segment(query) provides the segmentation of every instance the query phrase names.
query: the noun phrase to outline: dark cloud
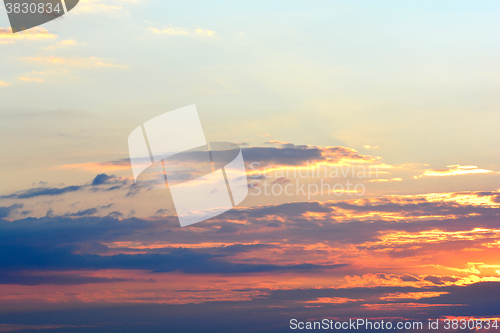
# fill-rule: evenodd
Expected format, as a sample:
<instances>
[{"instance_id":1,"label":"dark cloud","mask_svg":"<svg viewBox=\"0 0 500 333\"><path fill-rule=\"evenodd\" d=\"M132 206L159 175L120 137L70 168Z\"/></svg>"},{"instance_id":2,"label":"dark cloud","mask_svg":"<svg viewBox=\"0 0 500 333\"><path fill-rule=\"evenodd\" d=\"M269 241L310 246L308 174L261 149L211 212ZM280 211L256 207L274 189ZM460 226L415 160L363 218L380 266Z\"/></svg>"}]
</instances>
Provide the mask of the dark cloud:
<instances>
[{"instance_id":1,"label":"dark cloud","mask_svg":"<svg viewBox=\"0 0 500 333\"><path fill-rule=\"evenodd\" d=\"M319 265L309 264L287 265L259 264L233 263L224 259L225 254L213 254L198 252L187 249L176 249L167 254L139 254L129 255L123 254L107 256L88 254L73 254L68 247L46 248L11 244L7 245L1 244L0 249L0 262L2 262L2 271L31 270L29 269L44 270L115 269L132 269L147 270L155 272L167 272L180 271L193 274L247 274L280 271L298 271L341 268L347 266L342 264L336 265Z\"/></svg>"},{"instance_id":2,"label":"dark cloud","mask_svg":"<svg viewBox=\"0 0 500 333\"><path fill-rule=\"evenodd\" d=\"M415 244L380 244L381 236L391 231L416 232L432 230L455 231L470 231L476 228L497 228L499 210L493 208L432 202L417 199L404 201L374 200L364 202L300 202L232 210L194 228L180 228L175 217L168 216L145 220L134 218L123 219L123 213L116 211L105 217L92 217L97 211L111 206L102 206L80 211L64 217L56 217L52 214L40 219L30 218L13 221L0 221L0 270L11 271L44 269L49 270L93 269L139 269L158 272L180 271L193 274L205 273L216 274L244 274L290 270L301 271L341 268L346 266L330 265L301 265L301 261L290 264L279 258L264 262L259 258L246 262L237 261L231 258L236 252L226 248L202 248L195 250L179 249L177 244L220 243L248 244L257 242L274 246L293 244L298 247L298 255L307 255L306 245L321 243L333 246L351 245L362 251L374 251L383 250L388 256L399 257L430 256L442 250L453 251L481 246L485 239L444 239L439 242ZM104 244L115 242L138 242L150 243L161 242L168 250L144 249L140 253L132 249L121 249L125 253L138 253L114 255ZM374 216L360 220L354 216L346 220L345 210L366 212L395 211L403 214L415 212L416 219L403 221ZM439 286L455 281L442 277L428 276L425 280ZM450 215L454 218L432 219L420 219L421 214L426 212L430 215ZM315 252L315 261L328 260L328 253ZM482 233L491 243L497 239L494 232L490 234ZM405 275L401 280L415 283L416 277Z\"/></svg>"},{"instance_id":3,"label":"dark cloud","mask_svg":"<svg viewBox=\"0 0 500 333\"><path fill-rule=\"evenodd\" d=\"M77 191L82 190L83 186L72 185L74 186L69 186L61 188L56 188L42 187L34 188L17 192L6 196L2 196L3 199L10 198L26 199L41 196L55 196Z\"/></svg>"},{"instance_id":4,"label":"dark cloud","mask_svg":"<svg viewBox=\"0 0 500 333\"><path fill-rule=\"evenodd\" d=\"M13 211L20 209L25 205L21 204L13 204L13 205L6 207L0 207L0 219L5 218L7 218L11 213Z\"/></svg>"},{"instance_id":5,"label":"dark cloud","mask_svg":"<svg viewBox=\"0 0 500 333\"><path fill-rule=\"evenodd\" d=\"M0 322L5 324L42 325L51 324L71 327L65 328L44 328L44 332L130 332L169 332L173 333L196 332L241 333L260 332L284 333L290 331L289 320L295 318L300 321L311 321L329 318L336 320L349 320L349 318L382 318L386 321L422 321L424 325L422 332L433 332L427 330L427 319L444 318L444 314L451 316L498 317L500 282L484 282L465 286L436 286L424 289L408 287L342 288L262 290L260 295L247 301L213 301L200 303L176 304L150 304L144 303L123 305L119 304L97 304L92 307L71 306L57 307L34 311L12 310L0 313ZM424 303L436 306L415 309L402 306L405 300L395 301L386 301L379 298L390 293L424 292L447 292L441 296L411 301L416 304ZM326 297L341 297L353 299L356 301L342 304L313 304L317 307L308 307L306 302ZM383 304L392 305L391 310L371 309L364 304ZM356 331L369 332L381 332L361 329ZM441 304L447 304L444 310Z\"/></svg>"},{"instance_id":6,"label":"dark cloud","mask_svg":"<svg viewBox=\"0 0 500 333\"><path fill-rule=\"evenodd\" d=\"M69 214L69 216L79 217L84 216L88 216L95 215L99 210L99 208L89 208L91 209L79 210L79 211L75 213Z\"/></svg>"},{"instance_id":7,"label":"dark cloud","mask_svg":"<svg viewBox=\"0 0 500 333\"><path fill-rule=\"evenodd\" d=\"M134 219L130 219L122 221L108 217L102 218L93 217L71 218L46 218L41 219L30 218L13 222L0 221L0 259L2 271L37 270L111 269L138 269L159 272L170 272L178 270L188 273L199 274L204 273L219 274L236 274L294 270L294 271L342 268L346 265L322 265L302 264L288 265L241 263L231 263L230 255L238 252L238 247L223 249L212 249L195 251L181 248L173 248L167 253L153 253L129 255L123 254L101 256L97 254L88 253L89 248L96 248L101 252L106 252L107 247L101 243L128 235L135 235L138 230L153 230L165 223L156 221L151 222Z\"/></svg>"},{"instance_id":8,"label":"dark cloud","mask_svg":"<svg viewBox=\"0 0 500 333\"><path fill-rule=\"evenodd\" d=\"M346 202L331 203L332 206L359 212L396 212L405 215L417 216L436 215L468 215L473 213L482 214L492 213L496 210L490 207L462 204L454 202L431 202L427 201L423 198L417 198L408 200L394 201L384 200L372 202L368 200L364 200L359 203Z\"/></svg>"},{"instance_id":9,"label":"dark cloud","mask_svg":"<svg viewBox=\"0 0 500 333\"><path fill-rule=\"evenodd\" d=\"M127 192L126 197L132 197L140 193L141 189L141 186L137 183L133 183L135 184L130 185Z\"/></svg>"},{"instance_id":10,"label":"dark cloud","mask_svg":"<svg viewBox=\"0 0 500 333\"><path fill-rule=\"evenodd\" d=\"M14 198L21 199L26 199L43 196L58 196L82 190L89 189L94 192L99 191L108 191L119 190L125 186L130 182L126 179L119 179L112 175L111 176L103 173L96 176L89 185L88 183L83 185L73 185L60 188L54 187L47 187L45 182L39 182L43 186L20 191L4 196L0 196L0 199L10 199Z\"/></svg>"},{"instance_id":11,"label":"dark cloud","mask_svg":"<svg viewBox=\"0 0 500 333\"><path fill-rule=\"evenodd\" d=\"M233 224L226 224L221 227L221 228L217 230L217 233L235 233L240 229L237 225Z\"/></svg>"},{"instance_id":12,"label":"dark cloud","mask_svg":"<svg viewBox=\"0 0 500 333\"><path fill-rule=\"evenodd\" d=\"M444 285L446 281L447 282L455 282L459 279L455 278L446 276L440 277L442 276L428 276L423 279L426 281L428 281L434 284L439 285Z\"/></svg>"},{"instance_id":13,"label":"dark cloud","mask_svg":"<svg viewBox=\"0 0 500 333\"><path fill-rule=\"evenodd\" d=\"M297 148L297 147L290 148L290 147L285 148L267 147L250 147L248 148L243 148L242 153L246 163L250 163L257 162L263 164L258 166L261 167L270 164L274 164L296 166L305 164L308 161L317 161L326 159L322 155L322 150L315 147L310 148L304 147Z\"/></svg>"},{"instance_id":14,"label":"dark cloud","mask_svg":"<svg viewBox=\"0 0 500 333\"><path fill-rule=\"evenodd\" d=\"M21 272L13 272L3 271L0 277L0 284L25 285L31 286L47 284L58 285L78 285L85 284L108 283L137 281L136 279L120 278L95 277L93 276L82 276L73 274L71 275L43 274L37 274Z\"/></svg>"},{"instance_id":15,"label":"dark cloud","mask_svg":"<svg viewBox=\"0 0 500 333\"><path fill-rule=\"evenodd\" d=\"M422 198L329 202L301 202L236 209L192 228L180 228L175 217L164 217L147 220L132 218L119 220L113 217L124 217L121 212L113 212L107 217L92 217L80 210L81 216L30 218L13 221L0 221L0 284L38 285L43 284L68 285L134 281L120 278L103 278L70 273L74 271L107 269L142 270L152 272L182 272L188 274L209 274L234 277L238 275L291 272L314 276L331 276L335 279L350 274L359 268L342 264L310 264L301 256L294 257L293 263L281 261L275 254L289 244L298 247L313 244L346 245L366 251L380 250L389 255L406 257L426 255L433 256L441 249L453 251L481 244L482 240L466 239L454 240L446 239L430 244L388 244L379 244L380 236L392 231L413 232L435 230L468 232L476 228L497 228L500 212L495 208L445 202L429 202ZM362 318L397 317L424 320L441 317L444 313L451 316L496 316L499 305L500 283L479 283L467 286L448 285L458 280L449 276L403 274L398 279L413 285L427 285L420 288L410 286L279 289L243 288L234 292L252 293L248 300L208 302L200 304L168 305L136 304L116 306L112 304L74 309L69 305L63 310L0 313L0 322L12 324L43 323L66 325L90 325L70 331L115 332L192 332L207 330L219 332L289 332L288 322L292 318L303 320L330 317L350 318L354 316ZM419 309L405 307L406 298L387 298L390 293L442 292L446 294L409 300ZM160 242L166 247L149 249L127 248L127 242ZM178 248L178 244L231 243L227 246L210 246L194 249ZM319 251L302 249L295 252L324 263ZM320 299L330 297L349 298L347 303L319 303ZM380 217L378 213L395 212L409 217L403 220ZM384 272L373 275L384 282L394 281L394 275ZM122 242L123 248L107 248L109 242ZM353 213L377 213L360 219ZM497 234L481 234L494 240ZM425 215L446 217L421 219ZM197 320L188 320L194 312ZM112 208L101 206L94 209ZM496 191L487 195L496 196ZM324 258L331 259L327 252Z\"/></svg>"},{"instance_id":16,"label":"dark cloud","mask_svg":"<svg viewBox=\"0 0 500 333\"><path fill-rule=\"evenodd\" d=\"M340 159L347 158L353 160L360 160L373 161L373 157L362 155L355 150L350 148L338 146L334 147L327 147L300 145L284 142L278 142L280 147L264 147L258 146L241 148L242 153L246 163L249 165L256 162L254 165L256 169L269 165L296 166L303 165L308 162L319 161L339 161ZM180 170L178 175L174 175L172 170L172 177L179 177L179 179L192 178L192 174L184 170L186 166L195 165L191 162L198 162L206 160L205 151L197 151L195 150L178 154L170 158L165 162L166 166L183 164L184 174ZM98 165L105 167L131 165L128 158L118 160L98 163ZM276 144L277 142L270 141L263 144ZM214 148L214 152L221 151Z\"/></svg>"},{"instance_id":17,"label":"dark cloud","mask_svg":"<svg viewBox=\"0 0 500 333\"><path fill-rule=\"evenodd\" d=\"M99 211L104 210L111 208L114 204L112 203L107 205L81 210L75 213L68 213L63 216L79 217L88 216L92 216L98 213ZM119 217L123 216L120 212L121 215L119 215L113 214Z\"/></svg>"},{"instance_id":18,"label":"dark cloud","mask_svg":"<svg viewBox=\"0 0 500 333\"><path fill-rule=\"evenodd\" d=\"M104 173L98 175L92 180L91 185L91 192L104 191L113 191L121 189L128 185L129 181L126 179L122 179L118 178L114 175L108 175Z\"/></svg>"},{"instance_id":19,"label":"dark cloud","mask_svg":"<svg viewBox=\"0 0 500 333\"><path fill-rule=\"evenodd\" d=\"M283 184L291 182L289 181L291 180L285 177L280 177L278 178L271 183L274 184Z\"/></svg>"},{"instance_id":20,"label":"dark cloud","mask_svg":"<svg viewBox=\"0 0 500 333\"><path fill-rule=\"evenodd\" d=\"M155 214L156 215L164 215L168 213L170 211L167 209L158 209Z\"/></svg>"},{"instance_id":21,"label":"dark cloud","mask_svg":"<svg viewBox=\"0 0 500 333\"><path fill-rule=\"evenodd\" d=\"M400 277L401 280L407 282L414 282L419 281L419 279L411 275L404 275Z\"/></svg>"},{"instance_id":22,"label":"dark cloud","mask_svg":"<svg viewBox=\"0 0 500 333\"><path fill-rule=\"evenodd\" d=\"M108 217L110 217L116 219L122 218L123 216L124 215L120 212L118 211L114 211L110 213L109 212Z\"/></svg>"},{"instance_id":23,"label":"dark cloud","mask_svg":"<svg viewBox=\"0 0 500 333\"><path fill-rule=\"evenodd\" d=\"M114 176L110 176L104 173L97 175L93 180L91 184L92 186L96 186L106 184L112 179L114 178Z\"/></svg>"}]
</instances>

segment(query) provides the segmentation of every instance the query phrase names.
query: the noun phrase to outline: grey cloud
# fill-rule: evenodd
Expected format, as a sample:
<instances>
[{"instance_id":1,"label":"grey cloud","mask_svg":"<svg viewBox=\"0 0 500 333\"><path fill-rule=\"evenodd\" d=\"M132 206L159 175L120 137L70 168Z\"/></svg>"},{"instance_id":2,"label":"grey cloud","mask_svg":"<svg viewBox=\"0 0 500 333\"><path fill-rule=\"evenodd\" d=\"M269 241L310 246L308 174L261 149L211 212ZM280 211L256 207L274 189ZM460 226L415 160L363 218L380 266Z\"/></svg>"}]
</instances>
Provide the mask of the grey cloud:
<instances>
[{"instance_id":1,"label":"grey cloud","mask_svg":"<svg viewBox=\"0 0 500 333\"><path fill-rule=\"evenodd\" d=\"M66 193L73 192L81 190L83 186L72 185L74 186L69 186L61 188L56 188L42 187L34 188L17 192L9 195L0 197L4 199L9 198L13 198L24 199L36 197L41 196L54 196L61 195Z\"/></svg>"},{"instance_id":2,"label":"grey cloud","mask_svg":"<svg viewBox=\"0 0 500 333\"><path fill-rule=\"evenodd\" d=\"M112 174L111 176L104 173L100 174L98 174L93 180L91 184L92 186L96 186L105 184L109 182L109 180L114 178L114 176Z\"/></svg>"},{"instance_id":3,"label":"grey cloud","mask_svg":"<svg viewBox=\"0 0 500 333\"><path fill-rule=\"evenodd\" d=\"M6 207L0 207L0 219L9 217L9 216L13 210L14 211L23 208L24 205L22 204L13 204L13 205Z\"/></svg>"}]
</instances>

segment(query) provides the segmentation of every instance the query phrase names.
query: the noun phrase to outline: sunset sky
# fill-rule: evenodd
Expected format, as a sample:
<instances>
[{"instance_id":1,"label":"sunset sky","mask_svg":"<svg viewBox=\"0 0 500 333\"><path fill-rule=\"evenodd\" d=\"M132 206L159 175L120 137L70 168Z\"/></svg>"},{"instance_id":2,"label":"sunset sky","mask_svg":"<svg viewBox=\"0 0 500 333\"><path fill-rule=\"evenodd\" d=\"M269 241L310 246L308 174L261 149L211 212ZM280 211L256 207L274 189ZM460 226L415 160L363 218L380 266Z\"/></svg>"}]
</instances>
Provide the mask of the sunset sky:
<instances>
[{"instance_id":1,"label":"sunset sky","mask_svg":"<svg viewBox=\"0 0 500 333\"><path fill-rule=\"evenodd\" d=\"M290 332L289 319L304 321L358 318L404 320L500 318L500 86L499 1L244 1L81 0L76 8L59 19L13 35L4 6L0 13L0 332ZM128 136L137 126L158 115L195 103L208 142L236 142L241 148L247 169L249 195L238 207L212 219L181 229L170 194L152 169L135 184L129 160ZM193 158L178 179L199 173L197 160Z\"/></svg>"}]
</instances>

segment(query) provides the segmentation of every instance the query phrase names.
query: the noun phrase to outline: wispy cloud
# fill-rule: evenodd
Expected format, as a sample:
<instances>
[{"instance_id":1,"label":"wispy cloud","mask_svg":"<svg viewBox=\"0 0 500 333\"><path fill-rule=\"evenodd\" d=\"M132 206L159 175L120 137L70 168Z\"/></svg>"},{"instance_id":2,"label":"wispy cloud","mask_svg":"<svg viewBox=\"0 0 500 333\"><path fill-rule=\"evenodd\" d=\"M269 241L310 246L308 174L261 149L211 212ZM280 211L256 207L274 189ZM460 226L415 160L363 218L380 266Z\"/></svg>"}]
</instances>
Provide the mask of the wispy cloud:
<instances>
[{"instance_id":1,"label":"wispy cloud","mask_svg":"<svg viewBox=\"0 0 500 333\"><path fill-rule=\"evenodd\" d=\"M88 69L91 68L114 68L125 69L129 67L127 66L114 63L113 60L96 57L82 58L66 58L51 56L47 57L26 57L22 59L29 61L48 64L58 66L63 66Z\"/></svg>"},{"instance_id":2,"label":"wispy cloud","mask_svg":"<svg viewBox=\"0 0 500 333\"><path fill-rule=\"evenodd\" d=\"M402 178L398 178L386 179L379 178L375 179L365 181L367 182L387 182L402 181Z\"/></svg>"},{"instance_id":3,"label":"wispy cloud","mask_svg":"<svg viewBox=\"0 0 500 333\"><path fill-rule=\"evenodd\" d=\"M34 82L43 83L44 81L43 79L39 78L33 78L23 77L19 77L19 80L27 82Z\"/></svg>"},{"instance_id":4,"label":"wispy cloud","mask_svg":"<svg viewBox=\"0 0 500 333\"><path fill-rule=\"evenodd\" d=\"M21 191L8 195L0 197L4 199L9 198L26 199L41 196L54 196L61 195L66 193L78 191L78 190L82 189L82 186L72 185L74 186L69 186L61 188L39 187Z\"/></svg>"},{"instance_id":5,"label":"wispy cloud","mask_svg":"<svg viewBox=\"0 0 500 333\"><path fill-rule=\"evenodd\" d=\"M15 34L8 28L0 28L0 44L4 44L13 43L17 41L21 41L25 40L31 41L44 40L48 40L57 38L57 35L51 33L44 28L40 27L34 27L36 28L29 29Z\"/></svg>"},{"instance_id":6,"label":"wispy cloud","mask_svg":"<svg viewBox=\"0 0 500 333\"><path fill-rule=\"evenodd\" d=\"M14 211L20 209L25 205L21 204L13 204L13 205L6 207L0 207L0 219L4 218L8 218L12 211Z\"/></svg>"},{"instance_id":7,"label":"wispy cloud","mask_svg":"<svg viewBox=\"0 0 500 333\"><path fill-rule=\"evenodd\" d=\"M415 176L415 178L428 177L454 176L460 175L475 174L486 174L494 172L494 171L479 168L476 166L467 166L455 165L451 165L444 169L431 169L425 170L423 174L419 176Z\"/></svg>"},{"instance_id":8,"label":"wispy cloud","mask_svg":"<svg viewBox=\"0 0 500 333\"><path fill-rule=\"evenodd\" d=\"M195 35L202 36L207 36L211 37L215 36L216 32L208 29L205 30L201 28L192 29L188 29L181 27L180 27L171 26L163 29L153 28L155 27L149 27L148 30L155 34L176 35L197 36Z\"/></svg>"},{"instance_id":9,"label":"wispy cloud","mask_svg":"<svg viewBox=\"0 0 500 333\"><path fill-rule=\"evenodd\" d=\"M189 35L189 32L183 29L184 28L174 27L168 28L160 30L160 29L149 27L151 28L147 28L154 33L158 34L162 34L181 35Z\"/></svg>"}]
</instances>

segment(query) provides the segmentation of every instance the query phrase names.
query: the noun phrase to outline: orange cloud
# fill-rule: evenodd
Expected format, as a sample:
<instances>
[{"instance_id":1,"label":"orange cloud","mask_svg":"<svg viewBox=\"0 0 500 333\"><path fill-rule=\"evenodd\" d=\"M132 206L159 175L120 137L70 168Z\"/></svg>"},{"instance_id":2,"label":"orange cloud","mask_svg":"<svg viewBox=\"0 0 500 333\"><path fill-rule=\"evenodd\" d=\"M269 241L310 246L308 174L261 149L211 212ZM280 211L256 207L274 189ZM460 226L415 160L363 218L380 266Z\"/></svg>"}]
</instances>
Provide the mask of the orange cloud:
<instances>
[{"instance_id":1,"label":"orange cloud","mask_svg":"<svg viewBox=\"0 0 500 333\"><path fill-rule=\"evenodd\" d=\"M121 6L113 6L100 3L100 0L80 0L79 5L75 8L74 13L97 13L116 14L114 15L121 14L131 14ZM134 2L133 0L129 2Z\"/></svg>"},{"instance_id":2,"label":"orange cloud","mask_svg":"<svg viewBox=\"0 0 500 333\"><path fill-rule=\"evenodd\" d=\"M365 181L368 182L381 182L398 181L402 181L402 178L394 178L390 179L376 179Z\"/></svg>"},{"instance_id":3,"label":"orange cloud","mask_svg":"<svg viewBox=\"0 0 500 333\"><path fill-rule=\"evenodd\" d=\"M410 292L406 293L389 293L384 296L383 296L379 298L383 300L392 301L402 299L411 299L418 300L424 298L429 298L438 297L442 295L449 294L449 292Z\"/></svg>"},{"instance_id":4,"label":"orange cloud","mask_svg":"<svg viewBox=\"0 0 500 333\"><path fill-rule=\"evenodd\" d=\"M360 300L358 299L354 299L338 297L321 297L323 298L318 298L314 300L307 301L304 303L313 303L332 304L342 304L350 302L355 302Z\"/></svg>"},{"instance_id":5,"label":"orange cloud","mask_svg":"<svg viewBox=\"0 0 500 333\"><path fill-rule=\"evenodd\" d=\"M483 169L481 169L476 166L467 166L455 165L451 165L444 169L431 169L425 170L423 174L419 176L415 176L414 178L444 176L453 176L471 174L485 174L494 172L494 171Z\"/></svg>"},{"instance_id":6,"label":"orange cloud","mask_svg":"<svg viewBox=\"0 0 500 333\"><path fill-rule=\"evenodd\" d=\"M7 44L22 40L27 40L31 41L36 40L42 40L53 39L57 38L57 35L51 33L47 30L41 27L36 27L31 29L16 33L16 34L12 33L11 29L7 28L0 28L0 44Z\"/></svg>"},{"instance_id":7,"label":"orange cloud","mask_svg":"<svg viewBox=\"0 0 500 333\"><path fill-rule=\"evenodd\" d=\"M23 77L19 77L19 80L27 82L34 82L43 83L44 81L43 79L39 78L33 78Z\"/></svg>"},{"instance_id":8,"label":"orange cloud","mask_svg":"<svg viewBox=\"0 0 500 333\"><path fill-rule=\"evenodd\" d=\"M29 57L23 58L24 60L43 63L46 63L54 65L59 65L71 67L82 68L119 68L124 69L128 68L128 66L116 64L109 60L104 59L96 57L82 58L66 58L50 56L51 57Z\"/></svg>"},{"instance_id":9,"label":"orange cloud","mask_svg":"<svg viewBox=\"0 0 500 333\"><path fill-rule=\"evenodd\" d=\"M438 304L416 303L396 303L394 304L389 303L385 304L364 304L363 306L371 310L383 310L390 311L388 310L409 309L419 308L436 307L446 307L463 306L465 305L455 304Z\"/></svg>"}]
</instances>

